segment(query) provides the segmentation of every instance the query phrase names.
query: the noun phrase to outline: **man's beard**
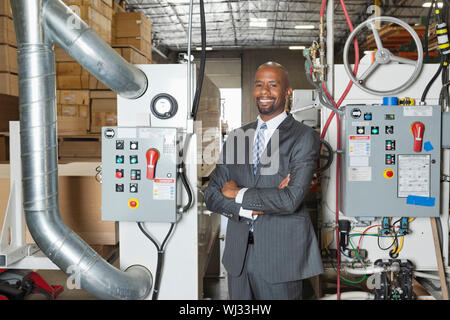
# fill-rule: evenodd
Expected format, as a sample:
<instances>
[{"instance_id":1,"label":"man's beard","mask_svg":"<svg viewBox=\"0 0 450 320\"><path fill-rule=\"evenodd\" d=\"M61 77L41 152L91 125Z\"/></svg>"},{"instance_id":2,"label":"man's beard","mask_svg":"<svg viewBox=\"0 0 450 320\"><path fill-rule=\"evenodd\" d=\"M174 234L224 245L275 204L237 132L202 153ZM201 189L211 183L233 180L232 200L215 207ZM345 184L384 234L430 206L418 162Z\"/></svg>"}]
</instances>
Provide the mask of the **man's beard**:
<instances>
[{"instance_id":1,"label":"man's beard","mask_svg":"<svg viewBox=\"0 0 450 320\"><path fill-rule=\"evenodd\" d=\"M266 108L261 108L259 104L257 103L256 103L259 113L265 115L270 115L276 113L276 112L281 110L285 108L281 106L284 106L285 102L282 101L280 104L275 104L275 101L270 107Z\"/></svg>"}]
</instances>

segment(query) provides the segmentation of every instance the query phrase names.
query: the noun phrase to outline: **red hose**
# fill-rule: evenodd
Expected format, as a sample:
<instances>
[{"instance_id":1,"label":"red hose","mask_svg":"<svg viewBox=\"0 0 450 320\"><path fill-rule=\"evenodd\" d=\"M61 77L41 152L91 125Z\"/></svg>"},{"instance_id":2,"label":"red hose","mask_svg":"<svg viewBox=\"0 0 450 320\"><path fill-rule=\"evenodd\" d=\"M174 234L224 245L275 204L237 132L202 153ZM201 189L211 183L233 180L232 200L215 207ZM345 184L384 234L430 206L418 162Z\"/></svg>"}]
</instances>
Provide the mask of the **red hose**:
<instances>
[{"instance_id":1,"label":"red hose","mask_svg":"<svg viewBox=\"0 0 450 320\"><path fill-rule=\"evenodd\" d=\"M320 17L322 18L324 15L325 8L326 6L327 0L322 0L322 2L320 12Z\"/></svg>"},{"instance_id":2,"label":"red hose","mask_svg":"<svg viewBox=\"0 0 450 320\"><path fill-rule=\"evenodd\" d=\"M338 153L336 159L336 198L335 217L336 229L335 227L336 235L337 259L337 300L340 300L340 262L339 239L339 230L338 226L339 218L339 199L340 195L339 190L340 177L339 173L340 167L340 158ZM341 104L349 92L353 84L354 83L350 80L345 90L336 104L334 100L328 92L324 83L322 84L322 88L330 100L336 108L339 108ZM355 54L355 64L353 72L356 76L359 65L359 49L357 40L355 36L354 42ZM350 30L352 33L354 29L345 5L344 0L340 0L340 3ZM339 115L336 115L337 139L337 144L336 149L340 151L341 144ZM332 112L329 116L321 133L321 138L323 139L336 112ZM320 17L323 17L326 4L326 0L322 0L320 15Z\"/></svg>"}]
</instances>

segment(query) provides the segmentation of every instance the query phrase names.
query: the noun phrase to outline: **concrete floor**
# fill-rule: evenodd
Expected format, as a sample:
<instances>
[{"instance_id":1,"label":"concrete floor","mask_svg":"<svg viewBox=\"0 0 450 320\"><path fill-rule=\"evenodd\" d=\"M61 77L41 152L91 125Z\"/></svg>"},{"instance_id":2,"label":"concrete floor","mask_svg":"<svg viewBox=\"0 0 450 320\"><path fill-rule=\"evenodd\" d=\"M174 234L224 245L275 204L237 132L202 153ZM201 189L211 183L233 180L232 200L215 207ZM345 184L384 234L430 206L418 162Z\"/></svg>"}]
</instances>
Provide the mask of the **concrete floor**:
<instances>
[{"instance_id":1,"label":"concrete floor","mask_svg":"<svg viewBox=\"0 0 450 320\"><path fill-rule=\"evenodd\" d=\"M83 289L69 289L67 285L68 276L63 272L59 270L38 270L36 271L49 285L61 285L64 287L64 291L58 296L56 300L98 300L98 298ZM228 300L228 294L226 277L226 273L222 272L220 276L216 277L209 277L204 279L204 299L209 300ZM34 293L26 297L26 300L46 300L47 298L44 294L38 293ZM117 267L119 266L117 261L113 264Z\"/></svg>"}]
</instances>

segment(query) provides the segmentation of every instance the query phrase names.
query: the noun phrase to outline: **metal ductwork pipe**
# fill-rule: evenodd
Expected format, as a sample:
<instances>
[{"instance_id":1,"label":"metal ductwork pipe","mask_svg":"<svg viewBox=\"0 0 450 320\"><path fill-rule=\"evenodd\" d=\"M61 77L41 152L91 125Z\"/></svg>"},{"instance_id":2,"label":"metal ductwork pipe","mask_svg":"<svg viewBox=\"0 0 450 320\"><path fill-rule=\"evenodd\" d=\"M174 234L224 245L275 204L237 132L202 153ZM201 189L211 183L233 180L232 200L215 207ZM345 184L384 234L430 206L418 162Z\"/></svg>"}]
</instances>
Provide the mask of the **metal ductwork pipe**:
<instances>
[{"instance_id":1,"label":"metal ductwork pipe","mask_svg":"<svg viewBox=\"0 0 450 320\"><path fill-rule=\"evenodd\" d=\"M142 266L132 266L125 272L116 269L99 256L93 249L64 224L59 212L58 193L57 128L55 66L53 44L57 34L69 37L70 41L57 40L67 44L66 50L72 50L74 58L79 58L85 49L83 60L85 67L107 84L128 97L138 97L145 92L147 80L140 75L140 71L125 61L117 61L116 53L90 31L86 30L75 39L66 29L47 31L47 27L51 29L53 23L44 24L44 19L52 20L54 14L67 7L57 0L11 0L18 47L20 122L21 153L23 180L23 205L27 225L37 245L64 272L76 271L75 276L82 288L102 299L145 299L150 292L152 285L152 277L150 272ZM112 69L115 79L105 74L106 60L118 65L108 65L108 72ZM98 69L87 61L92 54ZM127 81L131 83L120 88L118 86ZM97 39L100 44L91 44ZM47 7L50 14L44 14Z\"/></svg>"}]
</instances>

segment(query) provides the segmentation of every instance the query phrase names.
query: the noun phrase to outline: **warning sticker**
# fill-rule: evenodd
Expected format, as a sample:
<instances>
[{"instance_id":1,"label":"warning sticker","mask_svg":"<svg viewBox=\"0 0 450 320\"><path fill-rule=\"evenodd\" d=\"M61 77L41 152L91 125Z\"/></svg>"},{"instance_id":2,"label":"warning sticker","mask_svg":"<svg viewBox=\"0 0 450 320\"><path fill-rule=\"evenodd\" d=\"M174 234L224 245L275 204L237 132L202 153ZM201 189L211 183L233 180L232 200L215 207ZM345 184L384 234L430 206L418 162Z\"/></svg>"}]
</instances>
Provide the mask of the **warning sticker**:
<instances>
[{"instance_id":1,"label":"warning sticker","mask_svg":"<svg viewBox=\"0 0 450 320\"><path fill-rule=\"evenodd\" d=\"M154 179L153 186L153 199L156 200L174 200L175 198L175 180L173 179Z\"/></svg>"},{"instance_id":2,"label":"warning sticker","mask_svg":"<svg viewBox=\"0 0 450 320\"><path fill-rule=\"evenodd\" d=\"M370 136L349 136L349 156L368 157L370 156L371 149Z\"/></svg>"}]
</instances>

